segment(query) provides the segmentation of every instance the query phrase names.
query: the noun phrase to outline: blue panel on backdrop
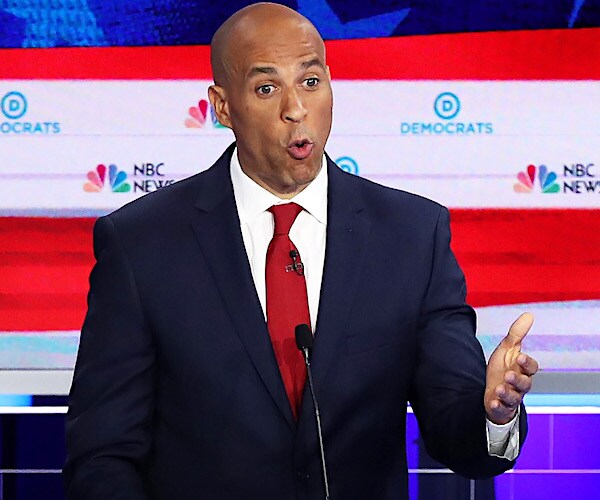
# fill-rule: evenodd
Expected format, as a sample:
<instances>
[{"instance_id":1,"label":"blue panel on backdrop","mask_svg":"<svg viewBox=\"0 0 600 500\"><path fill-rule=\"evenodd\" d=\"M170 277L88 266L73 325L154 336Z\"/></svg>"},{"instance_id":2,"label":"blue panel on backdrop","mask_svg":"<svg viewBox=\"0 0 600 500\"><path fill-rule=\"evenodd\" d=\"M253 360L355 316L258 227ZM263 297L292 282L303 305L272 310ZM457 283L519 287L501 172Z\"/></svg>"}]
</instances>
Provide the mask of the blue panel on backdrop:
<instances>
[{"instance_id":1,"label":"blue panel on backdrop","mask_svg":"<svg viewBox=\"0 0 600 500\"><path fill-rule=\"evenodd\" d=\"M25 31L27 24L25 20L19 18L5 10L0 10L0 47L21 47L25 36Z\"/></svg>"},{"instance_id":2,"label":"blue panel on backdrop","mask_svg":"<svg viewBox=\"0 0 600 500\"><path fill-rule=\"evenodd\" d=\"M525 402L527 406L548 406L563 407L567 406L582 407L600 407L600 394L530 394L532 393L526 395Z\"/></svg>"},{"instance_id":3,"label":"blue panel on backdrop","mask_svg":"<svg viewBox=\"0 0 600 500\"><path fill-rule=\"evenodd\" d=\"M600 426L600 415L554 415L553 467L559 469L587 469L600 470L600 434L597 430ZM580 496L575 498L593 498ZM600 473L598 477L600 482Z\"/></svg>"},{"instance_id":4,"label":"blue panel on backdrop","mask_svg":"<svg viewBox=\"0 0 600 500\"><path fill-rule=\"evenodd\" d=\"M227 17L240 8L254 2L246 0L234 0L227 2L215 2L207 0L41 0L35 3L28 0L0 0L0 47L22 47L156 45L175 45L208 44L215 30ZM600 4L590 0L531 0L527 2L499 0L383 0L375 2L364 2L356 0L284 0L279 2L296 9L308 16L322 31L326 39L383 37L402 35L507 30L560 28L600 26Z\"/></svg>"},{"instance_id":5,"label":"blue panel on backdrop","mask_svg":"<svg viewBox=\"0 0 600 500\"><path fill-rule=\"evenodd\" d=\"M0 9L6 14L13 16L12 21L17 20L25 23L25 29L22 35L21 47L36 48L62 46L103 46L107 44L103 31L98 28L95 14L91 10L86 0L44 0L33 3L28 0L0 0Z\"/></svg>"},{"instance_id":6,"label":"blue panel on backdrop","mask_svg":"<svg viewBox=\"0 0 600 500\"><path fill-rule=\"evenodd\" d=\"M552 436L553 428L551 422L554 416L545 414L528 414L528 431L527 440L517 461L515 469L547 469L551 467L551 454L549 451L552 441Z\"/></svg>"},{"instance_id":7,"label":"blue panel on backdrop","mask_svg":"<svg viewBox=\"0 0 600 500\"><path fill-rule=\"evenodd\" d=\"M0 395L0 407L8 407L12 406L25 407L31 406L32 402L32 395Z\"/></svg>"},{"instance_id":8,"label":"blue panel on backdrop","mask_svg":"<svg viewBox=\"0 0 600 500\"><path fill-rule=\"evenodd\" d=\"M575 474L571 475L561 474L506 474L495 479L496 487L496 500L526 500L535 499L554 500L577 499L593 499L598 498L598 491L600 491L600 474Z\"/></svg>"}]
</instances>

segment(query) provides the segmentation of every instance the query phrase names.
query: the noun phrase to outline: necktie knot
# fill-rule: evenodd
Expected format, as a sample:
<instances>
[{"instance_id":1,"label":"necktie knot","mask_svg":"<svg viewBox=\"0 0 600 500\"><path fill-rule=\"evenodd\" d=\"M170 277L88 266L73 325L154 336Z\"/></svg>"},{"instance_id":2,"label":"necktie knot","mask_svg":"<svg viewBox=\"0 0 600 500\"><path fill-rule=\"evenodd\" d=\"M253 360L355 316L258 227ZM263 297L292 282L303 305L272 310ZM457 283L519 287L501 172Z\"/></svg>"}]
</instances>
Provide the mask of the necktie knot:
<instances>
[{"instance_id":1,"label":"necktie knot","mask_svg":"<svg viewBox=\"0 0 600 500\"><path fill-rule=\"evenodd\" d=\"M275 205L267 209L274 215L274 235L288 235L292 225L300 212L304 209L296 203L288 203L286 204Z\"/></svg>"}]
</instances>

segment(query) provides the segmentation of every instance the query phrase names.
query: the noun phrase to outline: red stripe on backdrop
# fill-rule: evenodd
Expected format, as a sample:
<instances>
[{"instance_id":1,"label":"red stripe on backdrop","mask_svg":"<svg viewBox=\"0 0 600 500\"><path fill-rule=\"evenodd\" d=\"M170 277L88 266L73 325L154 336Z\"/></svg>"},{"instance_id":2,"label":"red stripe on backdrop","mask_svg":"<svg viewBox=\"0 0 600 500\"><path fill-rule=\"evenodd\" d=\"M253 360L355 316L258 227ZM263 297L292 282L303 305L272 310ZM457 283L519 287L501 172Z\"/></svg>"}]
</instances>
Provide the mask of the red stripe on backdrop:
<instances>
[{"instance_id":1,"label":"red stripe on backdrop","mask_svg":"<svg viewBox=\"0 0 600 500\"><path fill-rule=\"evenodd\" d=\"M20 331L75 330L80 328L85 314L88 276L94 261L92 250L92 219L14 218L0 218L0 316L0 331Z\"/></svg>"},{"instance_id":2,"label":"red stripe on backdrop","mask_svg":"<svg viewBox=\"0 0 600 500\"><path fill-rule=\"evenodd\" d=\"M452 212L453 247L466 275L469 291L468 301L475 306L483 306L546 301L600 299L600 234L597 229L600 210L471 210L459 209ZM93 219L4 218L0 220L0 331L27 330L75 330L80 328L85 313L88 278L93 262L91 239Z\"/></svg>"},{"instance_id":3,"label":"red stripe on backdrop","mask_svg":"<svg viewBox=\"0 0 600 500\"><path fill-rule=\"evenodd\" d=\"M470 33L333 41L327 42L328 60L334 79L464 80L600 80L600 28ZM211 79L208 46L178 46L172 47L55 48L51 49L0 49L0 79L95 79L102 80L133 79Z\"/></svg>"},{"instance_id":4,"label":"red stripe on backdrop","mask_svg":"<svg viewBox=\"0 0 600 500\"><path fill-rule=\"evenodd\" d=\"M429 80L600 80L600 28L577 30L546 30L451 34L365 40L332 41L327 46L333 79Z\"/></svg>"},{"instance_id":5,"label":"red stripe on backdrop","mask_svg":"<svg viewBox=\"0 0 600 500\"><path fill-rule=\"evenodd\" d=\"M600 210L512 209L484 209L480 210L452 210L453 249L466 275L469 301L474 307L518 303L600 299L600 233L596 230L600 216Z\"/></svg>"}]
</instances>

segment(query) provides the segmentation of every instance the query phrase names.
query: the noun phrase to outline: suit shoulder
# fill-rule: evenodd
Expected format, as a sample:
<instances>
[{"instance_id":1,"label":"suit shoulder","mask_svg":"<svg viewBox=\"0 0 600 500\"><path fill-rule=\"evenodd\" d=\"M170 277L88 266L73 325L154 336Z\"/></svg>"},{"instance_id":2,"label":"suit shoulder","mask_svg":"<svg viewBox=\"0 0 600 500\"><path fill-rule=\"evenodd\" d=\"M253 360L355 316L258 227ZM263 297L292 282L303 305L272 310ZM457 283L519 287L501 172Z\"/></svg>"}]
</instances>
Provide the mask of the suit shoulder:
<instances>
[{"instance_id":1,"label":"suit shoulder","mask_svg":"<svg viewBox=\"0 0 600 500\"><path fill-rule=\"evenodd\" d=\"M223 153L208 169L144 196L125 205L108 216L117 225L144 224L144 220L174 224L188 219L190 210L194 207L203 187L209 185L217 187L219 191L225 188L228 177L227 173L230 159L236 143L232 143Z\"/></svg>"},{"instance_id":2,"label":"suit shoulder","mask_svg":"<svg viewBox=\"0 0 600 500\"><path fill-rule=\"evenodd\" d=\"M199 187L207 171L205 171L143 196L130 202L108 215L116 226L127 228L131 225L144 225L145 221L154 221L168 219L175 221L181 215L181 211L192 206L197 198Z\"/></svg>"},{"instance_id":3,"label":"suit shoulder","mask_svg":"<svg viewBox=\"0 0 600 500\"><path fill-rule=\"evenodd\" d=\"M417 194L379 184L370 180L344 173L350 176L361 194L365 204L378 212L389 213L396 213L405 215L410 214L416 214L421 221L423 217L431 217L437 220L441 211L447 210L445 207L437 202Z\"/></svg>"}]
</instances>

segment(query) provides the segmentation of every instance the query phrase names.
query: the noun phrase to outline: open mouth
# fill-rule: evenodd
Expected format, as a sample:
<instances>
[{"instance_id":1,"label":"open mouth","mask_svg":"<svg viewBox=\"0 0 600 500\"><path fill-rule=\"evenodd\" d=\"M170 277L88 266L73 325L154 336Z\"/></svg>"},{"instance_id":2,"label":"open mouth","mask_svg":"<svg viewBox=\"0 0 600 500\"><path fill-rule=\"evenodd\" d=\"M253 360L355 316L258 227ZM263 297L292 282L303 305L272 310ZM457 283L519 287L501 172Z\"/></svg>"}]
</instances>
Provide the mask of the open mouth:
<instances>
[{"instance_id":1,"label":"open mouth","mask_svg":"<svg viewBox=\"0 0 600 500\"><path fill-rule=\"evenodd\" d=\"M289 143L287 149L289 153L294 159L298 160L302 160L308 157L312 152L313 146L313 142L308 139L303 138L301 139L295 140Z\"/></svg>"}]
</instances>

